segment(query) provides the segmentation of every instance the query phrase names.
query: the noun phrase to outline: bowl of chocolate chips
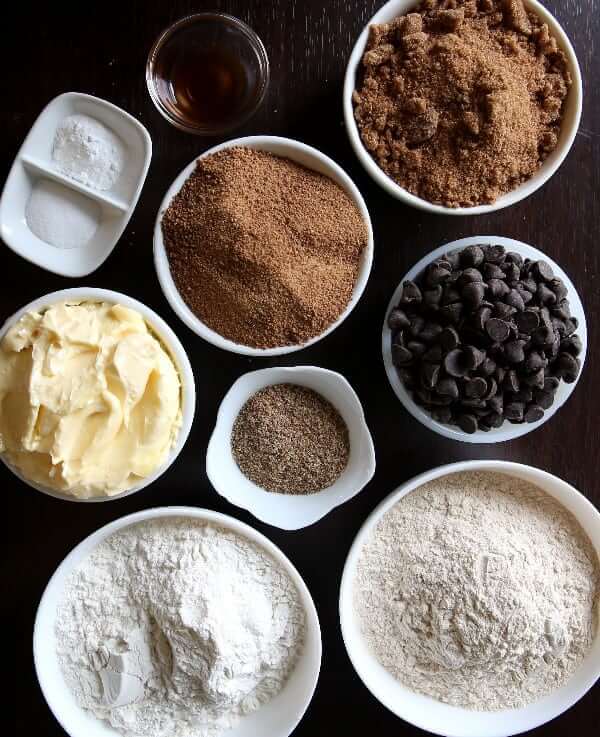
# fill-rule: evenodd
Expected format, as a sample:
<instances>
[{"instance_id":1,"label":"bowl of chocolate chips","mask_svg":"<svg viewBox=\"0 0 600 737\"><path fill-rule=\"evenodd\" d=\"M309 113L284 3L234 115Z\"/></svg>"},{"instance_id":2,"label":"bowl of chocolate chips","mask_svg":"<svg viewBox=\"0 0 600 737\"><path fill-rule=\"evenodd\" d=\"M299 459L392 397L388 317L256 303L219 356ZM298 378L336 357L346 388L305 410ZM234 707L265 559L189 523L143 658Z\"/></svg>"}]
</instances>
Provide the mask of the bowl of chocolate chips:
<instances>
[{"instance_id":1,"label":"bowl of chocolate chips","mask_svg":"<svg viewBox=\"0 0 600 737\"><path fill-rule=\"evenodd\" d=\"M587 330L583 306L575 288L562 268L535 247L504 237L476 236L455 241L433 251L412 268L397 287L387 309L382 338L384 365L392 388L406 409L425 426L446 437L473 443L489 443L514 439L542 425L566 402L581 375L587 348Z\"/></svg>"}]
</instances>

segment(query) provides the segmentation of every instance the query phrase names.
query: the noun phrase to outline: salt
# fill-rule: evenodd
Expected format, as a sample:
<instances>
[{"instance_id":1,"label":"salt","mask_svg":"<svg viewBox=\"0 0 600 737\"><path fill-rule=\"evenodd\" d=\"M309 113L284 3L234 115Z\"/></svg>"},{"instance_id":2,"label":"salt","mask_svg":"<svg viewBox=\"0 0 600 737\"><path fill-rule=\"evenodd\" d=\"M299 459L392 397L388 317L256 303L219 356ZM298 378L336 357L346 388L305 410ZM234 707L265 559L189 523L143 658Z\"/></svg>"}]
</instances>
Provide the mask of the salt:
<instances>
[{"instance_id":1,"label":"salt","mask_svg":"<svg viewBox=\"0 0 600 737\"><path fill-rule=\"evenodd\" d=\"M100 221L100 206L85 196L51 180L41 179L34 186L26 207L25 216L28 227L39 238L49 244L58 248L70 249L84 246L93 238Z\"/></svg>"},{"instance_id":2,"label":"salt","mask_svg":"<svg viewBox=\"0 0 600 737\"><path fill-rule=\"evenodd\" d=\"M121 139L107 127L97 120L84 114L75 114L67 117L61 122L56 131L53 145L52 156L56 166L60 172L73 179L98 190L110 190L123 171L125 156L125 147Z\"/></svg>"}]
</instances>

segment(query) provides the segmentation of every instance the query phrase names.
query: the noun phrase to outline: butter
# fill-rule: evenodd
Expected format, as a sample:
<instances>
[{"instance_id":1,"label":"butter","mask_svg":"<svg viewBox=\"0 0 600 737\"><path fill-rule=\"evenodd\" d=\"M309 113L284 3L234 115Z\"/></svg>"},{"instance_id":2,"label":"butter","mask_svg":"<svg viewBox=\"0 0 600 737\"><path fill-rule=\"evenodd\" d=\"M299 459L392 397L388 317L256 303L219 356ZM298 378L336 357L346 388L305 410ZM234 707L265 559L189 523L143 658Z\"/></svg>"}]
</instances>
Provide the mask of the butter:
<instances>
[{"instance_id":1,"label":"butter","mask_svg":"<svg viewBox=\"0 0 600 737\"><path fill-rule=\"evenodd\" d=\"M166 459L176 439L181 422L181 389L179 375L171 358L138 312L120 305L97 302L64 302L53 305L44 311L25 314L6 334L0 344L0 453L28 479L43 486L84 498L116 494L130 488L155 471Z\"/></svg>"}]
</instances>

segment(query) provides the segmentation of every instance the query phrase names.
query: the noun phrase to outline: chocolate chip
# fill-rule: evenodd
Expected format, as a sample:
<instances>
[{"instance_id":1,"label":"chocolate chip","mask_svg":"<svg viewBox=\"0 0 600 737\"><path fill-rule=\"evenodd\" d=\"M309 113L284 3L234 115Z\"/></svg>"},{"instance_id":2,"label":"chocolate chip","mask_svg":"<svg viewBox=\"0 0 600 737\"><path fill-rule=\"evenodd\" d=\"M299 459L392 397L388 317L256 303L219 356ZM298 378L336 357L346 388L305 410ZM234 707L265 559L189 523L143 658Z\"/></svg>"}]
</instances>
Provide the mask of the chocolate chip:
<instances>
[{"instance_id":1,"label":"chocolate chip","mask_svg":"<svg viewBox=\"0 0 600 737\"><path fill-rule=\"evenodd\" d=\"M503 395L501 394L497 394L488 400L488 405L490 409L499 414L503 413L504 404Z\"/></svg>"},{"instance_id":2,"label":"chocolate chip","mask_svg":"<svg viewBox=\"0 0 600 737\"><path fill-rule=\"evenodd\" d=\"M472 283L479 283L483 282L483 278L481 273L478 269L474 268L466 268L462 273L458 281L459 286L463 287L467 284Z\"/></svg>"},{"instance_id":3,"label":"chocolate chip","mask_svg":"<svg viewBox=\"0 0 600 737\"><path fill-rule=\"evenodd\" d=\"M539 352L535 351L531 351L527 357L525 361L524 367L526 371L531 373L538 371L541 367L542 369L547 366L548 362Z\"/></svg>"},{"instance_id":4,"label":"chocolate chip","mask_svg":"<svg viewBox=\"0 0 600 737\"><path fill-rule=\"evenodd\" d=\"M434 287L440 284L447 279L451 271L451 267L449 263L442 261L435 261L427 267L425 280L428 287Z\"/></svg>"},{"instance_id":5,"label":"chocolate chip","mask_svg":"<svg viewBox=\"0 0 600 737\"><path fill-rule=\"evenodd\" d=\"M442 326L436 323L428 322L422 329L419 334L419 338L424 341L428 343L434 342L439 335L443 330Z\"/></svg>"},{"instance_id":6,"label":"chocolate chip","mask_svg":"<svg viewBox=\"0 0 600 737\"><path fill-rule=\"evenodd\" d=\"M552 327L555 333L559 335L562 339L567 337L567 325L565 321L553 316L551 320Z\"/></svg>"},{"instance_id":7,"label":"chocolate chip","mask_svg":"<svg viewBox=\"0 0 600 737\"><path fill-rule=\"evenodd\" d=\"M519 380L515 371L511 369L511 370L506 371L503 381L503 385L506 390L511 391L516 393L519 389L520 384Z\"/></svg>"},{"instance_id":8,"label":"chocolate chip","mask_svg":"<svg viewBox=\"0 0 600 737\"><path fill-rule=\"evenodd\" d=\"M485 285L481 282L472 282L465 285L462 290L462 297L470 304L472 308L476 308L481 305L485 294Z\"/></svg>"},{"instance_id":9,"label":"chocolate chip","mask_svg":"<svg viewBox=\"0 0 600 737\"><path fill-rule=\"evenodd\" d=\"M477 429L478 424L476 416L472 414L460 414L457 419L458 425L462 431L468 434L473 434Z\"/></svg>"},{"instance_id":10,"label":"chocolate chip","mask_svg":"<svg viewBox=\"0 0 600 737\"><path fill-rule=\"evenodd\" d=\"M471 367L467 362L466 356L463 350L459 348L450 351L444 358L444 368L449 375L457 378L465 376L469 371Z\"/></svg>"},{"instance_id":11,"label":"chocolate chip","mask_svg":"<svg viewBox=\"0 0 600 737\"><path fill-rule=\"evenodd\" d=\"M523 362L525 357L523 340L514 340L505 344L505 354L506 358L510 363L517 364Z\"/></svg>"},{"instance_id":12,"label":"chocolate chip","mask_svg":"<svg viewBox=\"0 0 600 737\"><path fill-rule=\"evenodd\" d=\"M441 363L443 355L442 345L436 344L427 349L427 351L423 355L421 360L432 363Z\"/></svg>"},{"instance_id":13,"label":"chocolate chip","mask_svg":"<svg viewBox=\"0 0 600 737\"><path fill-rule=\"evenodd\" d=\"M403 283L402 295L400 299L400 304L419 304L422 300L422 294L420 288L412 281L408 280Z\"/></svg>"},{"instance_id":14,"label":"chocolate chip","mask_svg":"<svg viewBox=\"0 0 600 737\"><path fill-rule=\"evenodd\" d=\"M444 377L446 378L439 379L436 386L436 390L438 394L449 396L454 399L458 399L459 395L459 391L457 383L455 379L448 377Z\"/></svg>"},{"instance_id":15,"label":"chocolate chip","mask_svg":"<svg viewBox=\"0 0 600 737\"><path fill-rule=\"evenodd\" d=\"M515 312L516 312L516 308L501 302L494 302L494 312L495 316L501 319L506 320L510 319Z\"/></svg>"},{"instance_id":16,"label":"chocolate chip","mask_svg":"<svg viewBox=\"0 0 600 737\"><path fill-rule=\"evenodd\" d=\"M459 291L455 288L451 286L447 285L443 287L442 298L440 304L445 305L460 302L461 296Z\"/></svg>"},{"instance_id":17,"label":"chocolate chip","mask_svg":"<svg viewBox=\"0 0 600 737\"><path fill-rule=\"evenodd\" d=\"M392 331L401 330L409 326L410 322L409 318L404 311L398 308L394 308L390 313L388 317L388 326Z\"/></svg>"},{"instance_id":18,"label":"chocolate chip","mask_svg":"<svg viewBox=\"0 0 600 737\"><path fill-rule=\"evenodd\" d=\"M476 377L466 381L464 387L466 398L482 398L487 392L487 383L485 379L481 377Z\"/></svg>"},{"instance_id":19,"label":"chocolate chip","mask_svg":"<svg viewBox=\"0 0 600 737\"><path fill-rule=\"evenodd\" d=\"M510 336L510 328L507 322L498 318L489 318L485 324L485 329L490 339L496 343L502 343Z\"/></svg>"},{"instance_id":20,"label":"chocolate chip","mask_svg":"<svg viewBox=\"0 0 600 737\"><path fill-rule=\"evenodd\" d=\"M497 366L494 375L498 384L502 384L506 375L506 369L501 366Z\"/></svg>"},{"instance_id":21,"label":"chocolate chip","mask_svg":"<svg viewBox=\"0 0 600 737\"><path fill-rule=\"evenodd\" d=\"M543 390L539 390L535 392L533 396L536 403L538 405L545 410L549 409L552 405L554 401L554 394Z\"/></svg>"},{"instance_id":22,"label":"chocolate chip","mask_svg":"<svg viewBox=\"0 0 600 737\"><path fill-rule=\"evenodd\" d=\"M523 381L530 387L534 388L543 389L545 380L544 368L543 366L534 372L523 377Z\"/></svg>"},{"instance_id":23,"label":"chocolate chip","mask_svg":"<svg viewBox=\"0 0 600 737\"><path fill-rule=\"evenodd\" d=\"M521 295L517 289L511 289L509 293L504 297L505 304L509 305L514 308L518 311L522 311L525 309L525 305L523 299Z\"/></svg>"},{"instance_id":24,"label":"chocolate chip","mask_svg":"<svg viewBox=\"0 0 600 737\"><path fill-rule=\"evenodd\" d=\"M551 307L552 314L562 320L566 320L571 317L571 313L569 304L567 300L562 300L556 304Z\"/></svg>"},{"instance_id":25,"label":"chocolate chip","mask_svg":"<svg viewBox=\"0 0 600 737\"><path fill-rule=\"evenodd\" d=\"M460 262L466 267L477 267L484 261L484 254L481 248L475 244L464 248L460 253Z\"/></svg>"},{"instance_id":26,"label":"chocolate chip","mask_svg":"<svg viewBox=\"0 0 600 737\"><path fill-rule=\"evenodd\" d=\"M441 301L443 292L443 288L439 285L431 289L425 290L423 293L423 300L426 305L432 309L437 309Z\"/></svg>"},{"instance_id":27,"label":"chocolate chip","mask_svg":"<svg viewBox=\"0 0 600 737\"><path fill-rule=\"evenodd\" d=\"M520 269L523 264L523 259L521 255L515 252L511 252L507 252L505 257L505 261L517 265Z\"/></svg>"},{"instance_id":28,"label":"chocolate chip","mask_svg":"<svg viewBox=\"0 0 600 737\"><path fill-rule=\"evenodd\" d=\"M434 420L443 424L449 424L452 419L452 411L447 407L439 407L432 412L432 416Z\"/></svg>"},{"instance_id":29,"label":"chocolate chip","mask_svg":"<svg viewBox=\"0 0 600 737\"><path fill-rule=\"evenodd\" d=\"M461 302L454 302L454 303L446 305L440 308L440 314L447 320L455 324L458 324L461 318L463 310L463 306Z\"/></svg>"},{"instance_id":30,"label":"chocolate chip","mask_svg":"<svg viewBox=\"0 0 600 737\"><path fill-rule=\"evenodd\" d=\"M574 317L565 320L565 325L566 335L569 336L577 330L578 326L578 320Z\"/></svg>"},{"instance_id":31,"label":"chocolate chip","mask_svg":"<svg viewBox=\"0 0 600 737\"><path fill-rule=\"evenodd\" d=\"M482 363L485 358L485 353L474 346L465 346L463 351L465 357L465 361L468 366L470 370L474 370Z\"/></svg>"},{"instance_id":32,"label":"chocolate chip","mask_svg":"<svg viewBox=\"0 0 600 737\"><path fill-rule=\"evenodd\" d=\"M562 378L567 383L573 383L577 378L580 369L580 365L578 359L567 352L564 352L559 354L557 361L557 366L556 375Z\"/></svg>"},{"instance_id":33,"label":"chocolate chip","mask_svg":"<svg viewBox=\"0 0 600 737\"><path fill-rule=\"evenodd\" d=\"M392 361L395 366L405 366L413 362L413 358L412 353L405 347L400 345L394 344L392 347Z\"/></svg>"},{"instance_id":34,"label":"chocolate chip","mask_svg":"<svg viewBox=\"0 0 600 737\"><path fill-rule=\"evenodd\" d=\"M562 340L560 345L561 351L564 351L574 356L578 356L581 352L583 348L582 342L578 335L572 335Z\"/></svg>"},{"instance_id":35,"label":"chocolate chip","mask_svg":"<svg viewBox=\"0 0 600 737\"><path fill-rule=\"evenodd\" d=\"M491 429L495 429L500 428L504 421L503 413L499 412L493 412L488 414L485 419L486 423Z\"/></svg>"},{"instance_id":36,"label":"chocolate chip","mask_svg":"<svg viewBox=\"0 0 600 737\"><path fill-rule=\"evenodd\" d=\"M482 266L481 271L483 277L486 282L491 279L497 279L504 280L506 277L505 272L500 267L495 264L491 263L486 263Z\"/></svg>"},{"instance_id":37,"label":"chocolate chip","mask_svg":"<svg viewBox=\"0 0 600 737\"><path fill-rule=\"evenodd\" d=\"M433 389L437 385L440 370L440 366L435 364L429 363L424 363L422 367L422 379L423 383L426 388Z\"/></svg>"},{"instance_id":38,"label":"chocolate chip","mask_svg":"<svg viewBox=\"0 0 600 737\"><path fill-rule=\"evenodd\" d=\"M460 337L456 329L451 326L446 326L440 333L438 337L438 341L445 351L450 351L457 347L460 343Z\"/></svg>"},{"instance_id":39,"label":"chocolate chip","mask_svg":"<svg viewBox=\"0 0 600 737\"><path fill-rule=\"evenodd\" d=\"M493 398L496 394L498 389L496 381L493 377L489 377L486 383L486 392L483 398L486 402Z\"/></svg>"},{"instance_id":40,"label":"chocolate chip","mask_svg":"<svg viewBox=\"0 0 600 737\"><path fill-rule=\"evenodd\" d=\"M551 346L554 341L555 337L554 331L552 327L542 326L535 330L532 336L533 341L535 345L542 347L547 347Z\"/></svg>"},{"instance_id":41,"label":"chocolate chip","mask_svg":"<svg viewBox=\"0 0 600 737\"><path fill-rule=\"evenodd\" d=\"M503 263L501 267L505 279L509 282L515 282L520 279L521 273L520 268L516 264L512 263Z\"/></svg>"},{"instance_id":42,"label":"chocolate chip","mask_svg":"<svg viewBox=\"0 0 600 737\"><path fill-rule=\"evenodd\" d=\"M560 381L557 377L553 376L547 376L545 379L543 388L545 392L555 393L560 383Z\"/></svg>"},{"instance_id":43,"label":"chocolate chip","mask_svg":"<svg viewBox=\"0 0 600 737\"><path fill-rule=\"evenodd\" d=\"M523 311L515 314L514 319L516 325L520 333L531 334L538 328L540 321L539 314L535 311L528 308Z\"/></svg>"},{"instance_id":44,"label":"chocolate chip","mask_svg":"<svg viewBox=\"0 0 600 737\"><path fill-rule=\"evenodd\" d=\"M537 404L532 403L527 406L527 408L523 418L525 422L530 423L536 422L543 418L544 412L543 408Z\"/></svg>"},{"instance_id":45,"label":"chocolate chip","mask_svg":"<svg viewBox=\"0 0 600 737\"><path fill-rule=\"evenodd\" d=\"M490 295L494 298L501 298L508 293L510 289L506 283L498 279L491 279L487 281L487 288Z\"/></svg>"},{"instance_id":46,"label":"chocolate chip","mask_svg":"<svg viewBox=\"0 0 600 737\"><path fill-rule=\"evenodd\" d=\"M511 402L506 404L504 410L504 416L508 419L514 422L519 422L523 420L523 416L525 407L522 402Z\"/></svg>"},{"instance_id":47,"label":"chocolate chip","mask_svg":"<svg viewBox=\"0 0 600 737\"><path fill-rule=\"evenodd\" d=\"M542 260L537 260L532 266L532 272L535 277L539 280L550 282L554 279L554 274L552 269L550 265L546 262Z\"/></svg>"},{"instance_id":48,"label":"chocolate chip","mask_svg":"<svg viewBox=\"0 0 600 737\"><path fill-rule=\"evenodd\" d=\"M537 282L532 278L524 278L526 279L521 279L520 283L522 284L523 288L530 292L533 296L537 291Z\"/></svg>"},{"instance_id":49,"label":"chocolate chip","mask_svg":"<svg viewBox=\"0 0 600 737\"><path fill-rule=\"evenodd\" d=\"M559 278L554 277L548 284L549 288L554 292L557 301L561 301L567 298L568 294L567 288L563 281Z\"/></svg>"},{"instance_id":50,"label":"chocolate chip","mask_svg":"<svg viewBox=\"0 0 600 737\"><path fill-rule=\"evenodd\" d=\"M490 245L483 249L485 262L498 264L505 260L506 250L502 245Z\"/></svg>"},{"instance_id":51,"label":"chocolate chip","mask_svg":"<svg viewBox=\"0 0 600 737\"><path fill-rule=\"evenodd\" d=\"M417 337L425 325L425 319L418 315L411 316L408 331L413 337Z\"/></svg>"},{"instance_id":52,"label":"chocolate chip","mask_svg":"<svg viewBox=\"0 0 600 737\"><path fill-rule=\"evenodd\" d=\"M478 331L483 332L485 328L485 324L490 317L492 313L491 308L487 306L483 306L478 309L473 319L474 326Z\"/></svg>"},{"instance_id":53,"label":"chocolate chip","mask_svg":"<svg viewBox=\"0 0 600 737\"><path fill-rule=\"evenodd\" d=\"M479 371L482 375L487 376L492 376L496 370L497 366L494 360L489 357L486 357L479 367Z\"/></svg>"},{"instance_id":54,"label":"chocolate chip","mask_svg":"<svg viewBox=\"0 0 600 737\"><path fill-rule=\"evenodd\" d=\"M406 347L413 355L413 357L418 357L422 356L425 352L427 348L425 344L419 341L413 340L407 342Z\"/></svg>"},{"instance_id":55,"label":"chocolate chip","mask_svg":"<svg viewBox=\"0 0 600 737\"><path fill-rule=\"evenodd\" d=\"M536 296L539 304L544 305L552 305L556 303L557 299L555 293L550 289L544 283L540 283L537 285Z\"/></svg>"}]
</instances>

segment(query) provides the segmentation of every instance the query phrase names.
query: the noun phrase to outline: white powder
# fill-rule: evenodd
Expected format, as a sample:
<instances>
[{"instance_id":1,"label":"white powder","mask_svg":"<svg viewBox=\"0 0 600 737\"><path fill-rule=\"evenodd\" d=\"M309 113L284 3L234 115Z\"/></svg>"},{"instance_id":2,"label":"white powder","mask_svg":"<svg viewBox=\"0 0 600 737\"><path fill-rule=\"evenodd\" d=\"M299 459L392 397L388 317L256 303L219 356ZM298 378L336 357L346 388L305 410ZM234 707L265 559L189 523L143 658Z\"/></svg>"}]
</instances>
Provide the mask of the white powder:
<instances>
[{"instance_id":1,"label":"white powder","mask_svg":"<svg viewBox=\"0 0 600 737\"><path fill-rule=\"evenodd\" d=\"M240 716L257 709L281 690L302 649L304 632L304 612L295 586L285 571L260 547L229 531L180 518L169 518L135 525L113 535L96 548L70 576L57 612L57 649L62 671L78 702L128 737L211 737L236 724Z\"/></svg>"},{"instance_id":2,"label":"white powder","mask_svg":"<svg viewBox=\"0 0 600 737\"><path fill-rule=\"evenodd\" d=\"M34 186L26 206L25 213L26 222L29 228L38 238L55 247L67 249L80 247L86 245L94 235L100 222L100 206L85 196L51 180L41 179Z\"/></svg>"},{"instance_id":3,"label":"white powder","mask_svg":"<svg viewBox=\"0 0 600 737\"><path fill-rule=\"evenodd\" d=\"M599 562L590 542L573 516L546 493L529 483L502 474L469 472L449 475L423 486L403 498L382 518L361 553L354 588L355 605L367 643L383 666L408 688L447 703L479 710L493 710L522 706L536 700L567 682L586 654L596 633L599 589Z\"/></svg>"},{"instance_id":4,"label":"white powder","mask_svg":"<svg viewBox=\"0 0 600 737\"><path fill-rule=\"evenodd\" d=\"M58 169L64 174L88 186L101 190L108 190L113 186L123 170L125 157L125 147L120 138L104 125L95 119L83 114L76 114L66 117L57 128L54 140L52 155Z\"/></svg>"}]
</instances>

